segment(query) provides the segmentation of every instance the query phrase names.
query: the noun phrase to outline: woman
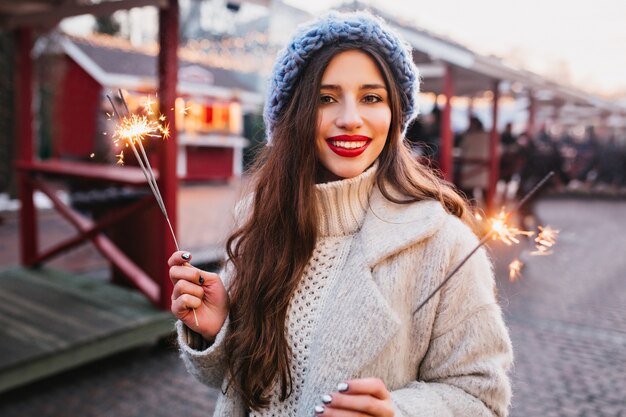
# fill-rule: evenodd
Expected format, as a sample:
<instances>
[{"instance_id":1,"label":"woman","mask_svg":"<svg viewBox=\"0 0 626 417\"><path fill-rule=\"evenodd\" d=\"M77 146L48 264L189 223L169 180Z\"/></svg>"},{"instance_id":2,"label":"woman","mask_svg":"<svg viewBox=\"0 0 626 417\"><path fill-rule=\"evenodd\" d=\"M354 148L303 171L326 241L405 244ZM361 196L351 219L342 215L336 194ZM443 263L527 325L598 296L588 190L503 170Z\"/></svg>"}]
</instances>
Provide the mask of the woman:
<instances>
[{"instance_id":1,"label":"woman","mask_svg":"<svg viewBox=\"0 0 626 417\"><path fill-rule=\"evenodd\" d=\"M176 251L170 259L170 275L174 283L172 310L176 317L182 356L190 372L205 384L222 389L215 411L215 416L506 416L511 393L506 373L512 359L510 341L495 299L491 266L484 251L480 251L421 309L414 311L476 242L466 204L450 187L412 159L402 135L415 114L419 78L408 48L384 23L368 14L329 14L301 30L282 53L273 72L264 114L270 143L257 165L253 193L239 205L237 218L241 223L228 242L229 261L220 276L189 267L190 254Z\"/></svg>"}]
</instances>

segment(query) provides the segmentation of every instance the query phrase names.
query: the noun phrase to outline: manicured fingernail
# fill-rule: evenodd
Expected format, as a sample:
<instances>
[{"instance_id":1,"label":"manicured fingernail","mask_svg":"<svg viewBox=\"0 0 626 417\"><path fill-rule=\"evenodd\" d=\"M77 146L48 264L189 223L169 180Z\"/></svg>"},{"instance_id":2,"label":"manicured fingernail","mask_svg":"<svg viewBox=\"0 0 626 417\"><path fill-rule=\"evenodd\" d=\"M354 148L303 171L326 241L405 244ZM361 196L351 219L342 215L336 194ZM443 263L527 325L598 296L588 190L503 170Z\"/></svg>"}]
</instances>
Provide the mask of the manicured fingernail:
<instances>
[{"instance_id":1,"label":"manicured fingernail","mask_svg":"<svg viewBox=\"0 0 626 417\"><path fill-rule=\"evenodd\" d=\"M205 279L201 276L199 278L199 284L202 285L204 283Z\"/></svg>"},{"instance_id":2,"label":"manicured fingernail","mask_svg":"<svg viewBox=\"0 0 626 417\"><path fill-rule=\"evenodd\" d=\"M315 413L320 414L324 413L325 409L323 406L318 405L317 407L316 405L314 409Z\"/></svg>"},{"instance_id":3,"label":"manicured fingernail","mask_svg":"<svg viewBox=\"0 0 626 417\"><path fill-rule=\"evenodd\" d=\"M344 382L342 382L337 385L337 390L340 392L344 392L348 390L349 388L348 384Z\"/></svg>"},{"instance_id":4,"label":"manicured fingernail","mask_svg":"<svg viewBox=\"0 0 626 417\"><path fill-rule=\"evenodd\" d=\"M332 401L332 397L330 395L326 394L321 397L322 402L326 404L330 404Z\"/></svg>"},{"instance_id":5,"label":"manicured fingernail","mask_svg":"<svg viewBox=\"0 0 626 417\"><path fill-rule=\"evenodd\" d=\"M181 254L181 257L185 260L189 260L191 255L189 252L184 252L186 253Z\"/></svg>"}]
</instances>

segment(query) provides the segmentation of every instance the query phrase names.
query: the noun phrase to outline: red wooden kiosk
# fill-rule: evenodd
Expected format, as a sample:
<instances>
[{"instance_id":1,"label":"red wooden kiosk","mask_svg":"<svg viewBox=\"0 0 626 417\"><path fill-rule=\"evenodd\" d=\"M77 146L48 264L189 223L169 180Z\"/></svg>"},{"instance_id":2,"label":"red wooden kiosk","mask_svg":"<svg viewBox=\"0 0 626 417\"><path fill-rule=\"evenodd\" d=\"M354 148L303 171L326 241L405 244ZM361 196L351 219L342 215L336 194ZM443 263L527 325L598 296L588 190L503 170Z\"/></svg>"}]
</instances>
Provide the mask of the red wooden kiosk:
<instances>
[{"instance_id":1,"label":"red wooden kiosk","mask_svg":"<svg viewBox=\"0 0 626 417\"><path fill-rule=\"evenodd\" d=\"M145 188L147 183L139 168L107 166L61 160L34 161L32 100L33 64L31 58L34 29L53 27L61 18L82 14L108 15L119 9L150 5L159 6L159 36L160 50L158 61L160 112L170 120L174 120L174 104L176 97L177 69L177 54L179 27L178 0L129 0L109 1L86 5L71 1L60 4L54 1L30 0L25 2L14 1L11 10L0 17L0 27L16 30L18 43L17 47L16 82L17 135L19 144L18 168L19 172L21 262L26 266L34 266L88 239L92 241L101 253L127 277L129 281L153 303L163 309L169 309L171 286L167 273L167 258L176 249L172 239L155 239L154 251L150 253L151 262L157 266L149 275L102 233L103 229L154 204L154 200L147 197L96 222L91 221L60 200L47 184L47 180L53 178L78 178L85 181L113 183ZM42 254L38 250L37 214L33 199L33 193L37 188L51 199L56 210L72 223L78 231L78 236L68 239ZM160 191L171 218L176 220L176 130L172 129L170 139L159 143L158 156L158 182ZM165 220L159 217L153 230L154 236L170 236Z\"/></svg>"}]
</instances>

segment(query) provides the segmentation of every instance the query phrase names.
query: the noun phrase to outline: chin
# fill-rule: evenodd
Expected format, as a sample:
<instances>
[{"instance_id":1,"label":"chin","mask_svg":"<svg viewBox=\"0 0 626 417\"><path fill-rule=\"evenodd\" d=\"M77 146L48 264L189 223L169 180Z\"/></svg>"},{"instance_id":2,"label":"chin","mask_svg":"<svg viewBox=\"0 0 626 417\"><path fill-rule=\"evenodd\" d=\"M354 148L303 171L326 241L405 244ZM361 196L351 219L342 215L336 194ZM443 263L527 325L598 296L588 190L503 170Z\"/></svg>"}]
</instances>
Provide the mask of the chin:
<instances>
[{"instance_id":1,"label":"chin","mask_svg":"<svg viewBox=\"0 0 626 417\"><path fill-rule=\"evenodd\" d=\"M365 171L369 165L367 164L355 164L354 166L350 166L330 167L329 171L334 175L339 178L343 178L345 179L357 177Z\"/></svg>"}]
</instances>

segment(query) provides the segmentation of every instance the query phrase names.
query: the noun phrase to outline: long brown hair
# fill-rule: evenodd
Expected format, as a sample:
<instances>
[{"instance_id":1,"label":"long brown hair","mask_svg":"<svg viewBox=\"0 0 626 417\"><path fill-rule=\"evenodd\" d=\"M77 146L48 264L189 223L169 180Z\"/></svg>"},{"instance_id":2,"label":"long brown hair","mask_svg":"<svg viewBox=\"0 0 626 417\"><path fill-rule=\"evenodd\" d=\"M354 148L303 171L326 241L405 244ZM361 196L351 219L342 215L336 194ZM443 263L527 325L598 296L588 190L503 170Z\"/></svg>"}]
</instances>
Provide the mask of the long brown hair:
<instances>
[{"instance_id":1,"label":"long brown hair","mask_svg":"<svg viewBox=\"0 0 626 417\"><path fill-rule=\"evenodd\" d=\"M319 170L315 144L320 85L324 71L331 59L340 52L355 49L369 54L377 64L385 80L390 99L392 119L387 142L379 158L377 183L386 198L399 204L426 199L438 199L448 211L470 222L465 201L428 169L415 161L401 135L401 93L387 63L375 49L365 43L346 43L322 49L310 60L294 86L293 94L281 117L273 128L272 146L264 149L255 164L252 187L254 191L246 220L227 241L227 253L235 268L230 289L230 322L225 344L230 385L238 392L249 409L259 410L268 406L274 383L280 383L280 401L285 400L292 392L292 377L290 369L290 352L285 333L285 322L290 300L316 244L318 217L314 188ZM389 187L395 188L401 196L392 195Z\"/></svg>"}]
</instances>

